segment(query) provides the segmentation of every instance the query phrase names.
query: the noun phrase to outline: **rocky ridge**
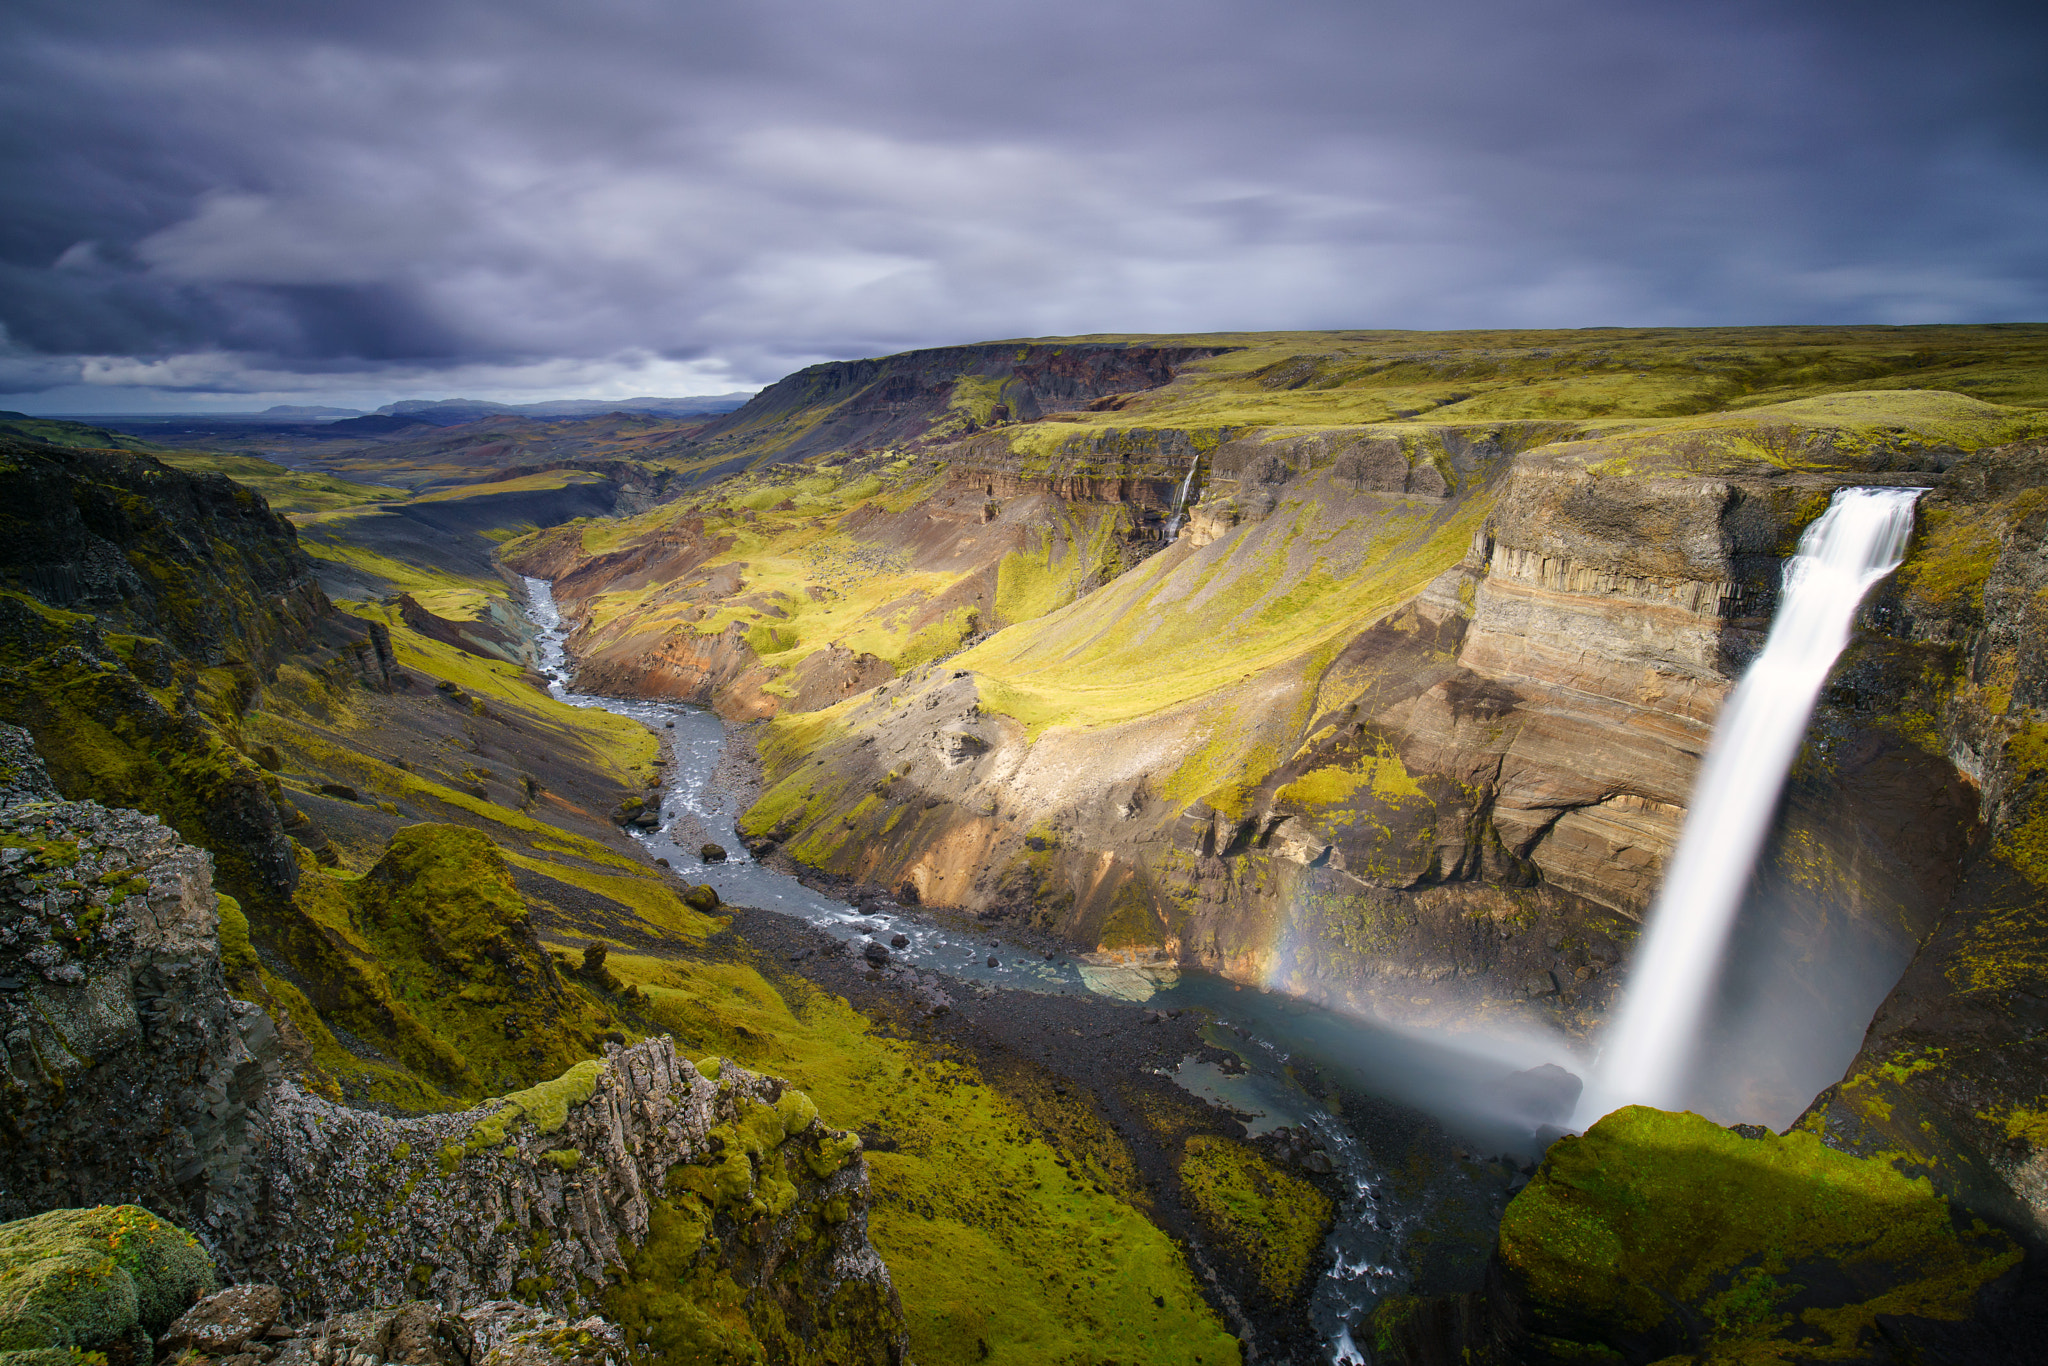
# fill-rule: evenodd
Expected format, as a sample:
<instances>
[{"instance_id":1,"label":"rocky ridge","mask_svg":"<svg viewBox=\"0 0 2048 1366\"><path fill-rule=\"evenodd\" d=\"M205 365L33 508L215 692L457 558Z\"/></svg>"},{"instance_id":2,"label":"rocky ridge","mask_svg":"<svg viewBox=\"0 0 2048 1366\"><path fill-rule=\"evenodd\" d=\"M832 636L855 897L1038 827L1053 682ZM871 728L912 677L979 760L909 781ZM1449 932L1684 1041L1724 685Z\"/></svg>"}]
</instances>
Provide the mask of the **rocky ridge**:
<instances>
[{"instance_id":1,"label":"rocky ridge","mask_svg":"<svg viewBox=\"0 0 2048 1366\"><path fill-rule=\"evenodd\" d=\"M683 1332L635 1298L646 1276L682 1276L710 1313L689 1330L698 1349L766 1342L779 1360L899 1360L905 1351L900 1310L885 1267L865 1238L867 1179L857 1135L828 1129L806 1097L781 1082L711 1058L689 1064L661 1037L577 1065L559 1078L460 1114L400 1119L332 1104L277 1076L275 1036L261 1010L227 996L209 859L149 816L57 801L23 732L0 732L12 800L0 815L8 882L0 930L0 1039L5 1039L8 1142L0 1167L0 1215L18 1218L61 1205L138 1204L194 1230L228 1274L273 1283L293 1316L330 1315L427 1295L448 1306L516 1296L573 1315L609 1308L643 1341Z\"/></svg>"}]
</instances>

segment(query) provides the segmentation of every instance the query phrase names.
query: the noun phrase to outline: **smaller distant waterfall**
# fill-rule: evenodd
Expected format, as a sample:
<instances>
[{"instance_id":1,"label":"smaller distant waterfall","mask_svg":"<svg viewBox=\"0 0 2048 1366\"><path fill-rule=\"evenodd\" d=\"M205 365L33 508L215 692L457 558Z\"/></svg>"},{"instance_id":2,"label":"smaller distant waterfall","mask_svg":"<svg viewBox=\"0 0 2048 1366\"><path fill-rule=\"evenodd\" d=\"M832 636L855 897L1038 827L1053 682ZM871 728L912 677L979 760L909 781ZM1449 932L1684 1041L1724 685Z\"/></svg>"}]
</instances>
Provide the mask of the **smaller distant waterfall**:
<instances>
[{"instance_id":1,"label":"smaller distant waterfall","mask_svg":"<svg viewBox=\"0 0 2048 1366\"><path fill-rule=\"evenodd\" d=\"M1176 539L1185 520L1185 510L1192 483L1199 465L1200 456L1198 454L1191 462L1190 468L1178 490L1167 522L1163 532L1163 539L1170 543Z\"/></svg>"},{"instance_id":2,"label":"smaller distant waterfall","mask_svg":"<svg viewBox=\"0 0 2048 1366\"><path fill-rule=\"evenodd\" d=\"M1628 1103L1674 1108L1684 1100L1687 1076L1730 932L1820 691L1850 635L1856 611L1868 589L1899 565L1912 530L1914 504L1924 489L1838 489L1827 512L1806 531L1784 571L1781 601L1763 650L1747 670L1716 724L1677 849L1666 874L1595 1074L1576 1117L1583 1126Z\"/></svg>"}]
</instances>

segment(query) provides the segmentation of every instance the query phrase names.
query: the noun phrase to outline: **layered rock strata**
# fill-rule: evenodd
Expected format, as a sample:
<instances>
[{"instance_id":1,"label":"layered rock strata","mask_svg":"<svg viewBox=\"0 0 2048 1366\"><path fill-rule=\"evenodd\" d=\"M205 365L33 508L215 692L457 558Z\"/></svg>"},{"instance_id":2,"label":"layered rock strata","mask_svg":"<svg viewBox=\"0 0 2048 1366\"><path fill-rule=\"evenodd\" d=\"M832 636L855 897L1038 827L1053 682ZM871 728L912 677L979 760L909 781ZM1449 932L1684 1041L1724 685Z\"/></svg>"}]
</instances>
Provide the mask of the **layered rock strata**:
<instances>
[{"instance_id":1,"label":"layered rock strata","mask_svg":"<svg viewBox=\"0 0 2048 1366\"><path fill-rule=\"evenodd\" d=\"M1584 454L1547 447L1510 457L1498 440L1380 451L1369 431L1233 439L1222 448L1189 536L1114 585L960 656L766 736L768 788L744 827L759 847L918 900L1034 919L1109 962L1198 965L1409 1020L1455 1024L1499 1012L1593 1028L1679 834L1690 786L1721 701L1768 628L1784 561L1837 486L1914 482L1962 491L1978 458L1950 459L1945 473L1751 469L1716 475L1603 473ZM1825 741L1802 766L1760 877L1772 914L1750 924L1732 983L1728 1051L1744 1052L1741 1031L1782 1017L1739 1008L1741 998L1797 1000L1800 1020L1850 1039L1946 902L1976 827L1976 797L1965 775L1882 712L1837 691L1818 718ZM1847 1058L1845 1051L1770 1079L1743 1099L1785 1123ZM1242 643L1321 612L1329 623L1292 658L1259 656ZM1865 616L1866 655L1919 650L1880 598ZM1166 702L1128 721L1113 710L1142 686ZM1447 487L1409 488L1424 463ZM1214 661L1246 652L1243 672Z\"/></svg>"}]
</instances>

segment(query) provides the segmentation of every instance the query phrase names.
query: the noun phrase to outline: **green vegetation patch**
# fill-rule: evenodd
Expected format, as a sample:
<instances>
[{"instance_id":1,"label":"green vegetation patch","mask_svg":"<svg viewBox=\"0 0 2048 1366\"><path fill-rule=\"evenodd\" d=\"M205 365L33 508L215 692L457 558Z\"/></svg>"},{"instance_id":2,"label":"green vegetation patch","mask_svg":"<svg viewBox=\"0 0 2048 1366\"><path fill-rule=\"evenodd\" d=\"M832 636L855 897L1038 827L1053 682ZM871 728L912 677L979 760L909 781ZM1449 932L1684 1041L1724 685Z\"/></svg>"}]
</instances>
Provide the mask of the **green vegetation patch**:
<instances>
[{"instance_id":1,"label":"green vegetation patch","mask_svg":"<svg viewBox=\"0 0 2048 1366\"><path fill-rule=\"evenodd\" d=\"M149 1362L155 1339L196 1300L218 1287L211 1259L189 1234L134 1205L55 1210L0 1226L0 1353L52 1349L112 1353L127 1361Z\"/></svg>"},{"instance_id":2,"label":"green vegetation patch","mask_svg":"<svg viewBox=\"0 0 2048 1366\"><path fill-rule=\"evenodd\" d=\"M1798 1341L1805 1360L1858 1360L1879 1314L1959 1320L1971 1314L1978 1290L2019 1263L2022 1253L2008 1238L1978 1221L1965 1225L1924 1178L1907 1178L1882 1159L1852 1157L1828 1148L1809 1132L1747 1138L1694 1115L1631 1106L1552 1146L1536 1179L1510 1204L1500 1230L1500 1257L1521 1285L1537 1332L1592 1351L1660 1333L1684 1344L1679 1312L1709 1338L1698 1345L1716 1355Z\"/></svg>"},{"instance_id":3,"label":"green vegetation patch","mask_svg":"<svg viewBox=\"0 0 2048 1366\"><path fill-rule=\"evenodd\" d=\"M343 920L361 926L360 941L375 963L358 969L355 987L333 1007L356 1032L384 1043L396 1056L455 1095L476 1095L583 1065L602 1033L621 1030L613 1009L595 990L557 975L529 926L529 908L514 888L504 856L483 832L450 825L415 825L398 830L382 860L362 879L336 883L328 893L348 902L325 917L331 933L341 934Z\"/></svg>"},{"instance_id":4,"label":"green vegetation patch","mask_svg":"<svg viewBox=\"0 0 2048 1366\"><path fill-rule=\"evenodd\" d=\"M1033 736L1054 725L1095 726L1127 720L1229 690L1254 676L1327 653L1331 642L1349 638L1416 593L1462 557L1492 502L1485 492L1448 502L1396 501L1334 526L1321 526L1323 499L1304 486L1264 520L1236 528L1220 543L1192 550L1170 549L1067 607L1000 632L954 659L954 667L974 670L984 705L1023 721Z\"/></svg>"},{"instance_id":5,"label":"green vegetation patch","mask_svg":"<svg viewBox=\"0 0 2048 1366\"><path fill-rule=\"evenodd\" d=\"M973 1071L909 1041L884 1037L844 1001L792 979L778 991L744 963L676 961L614 952L607 965L648 994L648 1018L673 1034L686 1054L723 1055L794 1082L830 1123L888 1136L894 1148L867 1153L873 1191L868 1227L901 1295L915 1360L923 1366L1116 1361L1208 1366L1239 1361L1237 1346L1205 1302L1178 1248L1132 1203L1131 1182L1115 1176L1116 1162L1052 1146L1041 1122ZM687 1275L670 1308L683 1315L682 1298L699 1305L710 1335L724 1311L692 1289ZM694 1248L689 1228L675 1228L673 1239ZM807 1116L795 1105L781 1127ZM658 1278L644 1294L667 1294Z\"/></svg>"},{"instance_id":6,"label":"green vegetation patch","mask_svg":"<svg viewBox=\"0 0 2048 1366\"><path fill-rule=\"evenodd\" d=\"M1302 1294L1333 1217L1333 1203L1310 1183L1275 1166L1252 1146L1217 1136L1199 1135L1187 1139L1179 1165L1183 1186L1204 1221L1232 1253L1255 1268L1259 1283L1275 1300L1288 1301Z\"/></svg>"},{"instance_id":7,"label":"green vegetation patch","mask_svg":"<svg viewBox=\"0 0 2048 1366\"><path fill-rule=\"evenodd\" d=\"M330 475L296 471L261 457L204 451L159 451L156 456L171 466L191 472L221 474L261 494L274 511L294 517L404 501L404 490L349 481Z\"/></svg>"}]
</instances>

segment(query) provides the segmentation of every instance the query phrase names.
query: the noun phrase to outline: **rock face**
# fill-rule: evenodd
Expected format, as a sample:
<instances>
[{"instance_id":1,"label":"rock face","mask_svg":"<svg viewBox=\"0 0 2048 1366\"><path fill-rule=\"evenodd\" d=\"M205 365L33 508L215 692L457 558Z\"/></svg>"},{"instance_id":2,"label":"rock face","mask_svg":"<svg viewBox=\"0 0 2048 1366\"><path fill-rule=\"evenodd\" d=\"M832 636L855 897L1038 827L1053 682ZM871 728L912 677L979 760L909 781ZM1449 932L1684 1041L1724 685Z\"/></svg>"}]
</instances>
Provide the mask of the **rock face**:
<instances>
[{"instance_id":1,"label":"rock face","mask_svg":"<svg viewBox=\"0 0 2048 1366\"><path fill-rule=\"evenodd\" d=\"M1845 703L1900 713L1979 786L1987 826L1943 917L1880 1008L1842 1078L1818 1097L1800 1124L1848 1152L1904 1154L1940 1189L1972 1213L2014 1230L2038 1247L2048 1239L2048 957L2048 708L2048 448L2022 445L1972 457L1928 500L1926 551L1882 602L1906 648L1860 653L1838 685Z\"/></svg>"},{"instance_id":2,"label":"rock face","mask_svg":"<svg viewBox=\"0 0 2048 1366\"><path fill-rule=\"evenodd\" d=\"M229 999L222 972L209 860L152 817L83 803L28 801L0 806L0 1049L4 1049L0 1217L17 1218L59 1206L136 1203L162 1212L220 1245L249 1229L261 1184L250 1155L262 1142L261 1113L276 1070L270 1020L256 1007ZM8 761L28 769L26 736L5 727Z\"/></svg>"},{"instance_id":3,"label":"rock face","mask_svg":"<svg viewBox=\"0 0 2048 1366\"><path fill-rule=\"evenodd\" d=\"M14 802L0 809L0 1037L4 1043L0 1215L27 1216L58 1206L127 1202L170 1216L197 1232L228 1272L276 1285L287 1317L329 1315L429 1295L448 1305L515 1298L575 1316L605 1308L637 1341L680 1354L766 1351L772 1361L900 1361L906 1340L889 1274L866 1239L867 1175L857 1135L825 1127L810 1100L784 1083L716 1060L682 1061L664 1036L576 1064L559 1078L459 1114L403 1120L332 1104L277 1077L271 1023L259 1009L227 996L208 858L149 816L53 800L24 735L0 732ZM147 1329L161 1333L184 1302Z\"/></svg>"},{"instance_id":4,"label":"rock face","mask_svg":"<svg viewBox=\"0 0 2048 1366\"><path fill-rule=\"evenodd\" d=\"M648 1334L663 1331L638 1304L638 1274L696 1270L747 1307L731 1334L806 1340L840 1332L889 1354L901 1352L899 1309L886 1270L866 1240L867 1176L857 1136L825 1127L803 1093L733 1065L681 1061L667 1039L655 1039L579 1065L558 1079L465 1114L401 1120L335 1106L284 1084L274 1106L267 1166L272 1213L245 1269L290 1289L289 1310L302 1317L410 1295L457 1303L514 1296L575 1315L613 1304L613 1317Z\"/></svg>"}]
</instances>

